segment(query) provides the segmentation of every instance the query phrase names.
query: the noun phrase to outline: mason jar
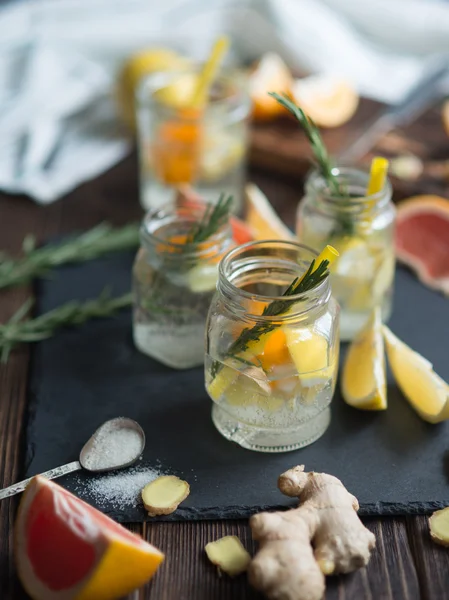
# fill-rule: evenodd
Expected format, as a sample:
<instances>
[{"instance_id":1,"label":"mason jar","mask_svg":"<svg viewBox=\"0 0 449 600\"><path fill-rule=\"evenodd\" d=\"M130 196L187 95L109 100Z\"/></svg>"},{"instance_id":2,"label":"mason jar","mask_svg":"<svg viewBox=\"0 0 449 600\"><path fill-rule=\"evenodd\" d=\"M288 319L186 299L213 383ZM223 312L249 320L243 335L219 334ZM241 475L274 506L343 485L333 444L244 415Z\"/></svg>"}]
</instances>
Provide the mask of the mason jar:
<instances>
[{"instance_id":1,"label":"mason jar","mask_svg":"<svg viewBox=\"0 0 449 600\"><path fill-rule=\"evenodd\" d=\"M202 197L211 202L215 202L221 191L226 190L234 199L234 209L237 213L241 205L245 173L245 162L248 140L248 122L251 106L246 80L242 73L224 69L214 82L205 110L190 109L182 106L193 92L195 82L202 65L197 64L186 70L153 74L144 80L137 93L138 146L140 169L140 192L141 204L145 210L158 208L172 200L175 188L187 184L194 187Z\"/></svg>"},{"instance_id":2,"label":"mason jar","mask_svg":"<svg viewBox=\"0 0 449 600\"><path fill-rule=\"evenodd\" d=\"M136 347L142 352L170 367L181 369L202 365L204 360L204 346L205 322L218 277L218 263L233 241L229 222L222 226L203 243L190 243L188 237L201 220L210 205L206 204L203 208L166 208L147 214L141 226L141 246L136 256L133 268L133 336Z\"/></svg>"},{"instance_id":3,"label":"mason jar","mask_svg":"<svg viewBox=\"0 0 449 600\"><path fill-rule=\"evenodd\" d=\"M205 386L212 403L212 420L218 430L224 437L249 449L264 452L279 452L293 450L310 444L323 434L330 422L330 405L337 377L339 346L339 308L332 296L328 275L310 292L288 296L282 296L294 279L303 275L317 254L314 250L294 242L280 241L260 241L245 244L231 250L220 263L218 285L209 312L206 329Z\"/></svg>"},{"instance_id":4,"label":"mason jar","mask_svg":"<svg viewBox=\"0 0 449 600\"><path fill-rule=\"evenodd\" d=\"M301 242L319 250L330 244L338 250L340 256L333 265L331 271L332 292L341 306L341 340L350 340L364 327L375 307L380 306L383 322L387 321L391 314L395 268L394 238L395 218L395 209L391 201L392 189L388 179L381 191L370 196L366 195L369 179L368 171L350 168L338 168L333 171L346 197L337 197L330 192L323 177L316 171L311 173L306 182L305 195L298 207L296 232Z\"/></svg>"}]
</instances>

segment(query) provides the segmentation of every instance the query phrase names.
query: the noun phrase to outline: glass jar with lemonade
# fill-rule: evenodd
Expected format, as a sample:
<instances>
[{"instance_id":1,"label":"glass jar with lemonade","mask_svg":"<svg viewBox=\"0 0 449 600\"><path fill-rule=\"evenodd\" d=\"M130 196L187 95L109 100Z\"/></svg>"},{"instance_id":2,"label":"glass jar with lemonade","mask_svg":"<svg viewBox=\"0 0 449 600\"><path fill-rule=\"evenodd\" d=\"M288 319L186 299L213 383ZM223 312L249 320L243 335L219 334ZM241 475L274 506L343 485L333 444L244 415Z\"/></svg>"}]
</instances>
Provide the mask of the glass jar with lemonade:
<instances>
[{"instance_id":1,"label":"glass jar with lemonade","mask_svg":"<svg viewBox=\"0 0 449 600\"><path fill-rule=\"evenodd\" d=\"M133 270L133 336L136 347L142 352L171 367L181 369L202 365L204 360L204 336L206 319L210 303L216 287L219 261L233 244L229 218L229 208L233 198L222 199L214 206L207 204L189 208L181 207L161 209L147 214L141 226L141 245L135 260Z\"/></svg>"},{"instance_id":2,"label":"glass jar with lemonade","mask_svg":"<svg viewBox=\"0 0 449 600\"><path fill-rule=\"evenodd\" d=\"M234 212L238 211L241 204L245 172L245 162L247 147L248 121L251 105L246 79L241 72L226 70L219 72L207 94L207 102L200 109L190 104L203 68L201 65L191 65L183 70L155 73L143 80L137 94L138 143L140 169L140 190L141 204L146 210L158 208L172 200L174 188L190 183L208 202L214 202L222 189L234 196Z\"/></svg>"},{"instance_id":3,"label":"glass jar with lemonade","mask_svg":"<svg viewBox=\"0 0 449 600\"><path fill-rule=\"evenodd\" d=\"M380 306L383 322L387 321L391 313L395 265L394 240L395 210L391 200L392 188L387 178L380 192L367 195L370 176L368 172L350 168L334 168L333 174L344 194L337 196L331 193L323 176L317 170L308 177L305 187L305 196L298 207L296 231L301 242L316 249L328 244L334 246L340 254L332 269L331 278L332 292L341 306L341 340L350 340L367 322L374 307Z\"/></svg>"},{"instance_id":4,"label":"glass jar with lemonade","mask_svg":"<svg viewBox=\"0 0 449 600\"><path fill-rule=\"evenodd\" d=\"M280 241L259 241L246 244L231 250L220 263L217 291L212 301L207 322L205 368L206 389L213 403L212 420L222 435L246 448L264 452L279 452L293 450L310 444L322 435L330 422L330 404L334 391L338 366L339 340L339 310L331 292L326 261L317 260L317 252L294 242Z\"/></svg>"}]
</instances>

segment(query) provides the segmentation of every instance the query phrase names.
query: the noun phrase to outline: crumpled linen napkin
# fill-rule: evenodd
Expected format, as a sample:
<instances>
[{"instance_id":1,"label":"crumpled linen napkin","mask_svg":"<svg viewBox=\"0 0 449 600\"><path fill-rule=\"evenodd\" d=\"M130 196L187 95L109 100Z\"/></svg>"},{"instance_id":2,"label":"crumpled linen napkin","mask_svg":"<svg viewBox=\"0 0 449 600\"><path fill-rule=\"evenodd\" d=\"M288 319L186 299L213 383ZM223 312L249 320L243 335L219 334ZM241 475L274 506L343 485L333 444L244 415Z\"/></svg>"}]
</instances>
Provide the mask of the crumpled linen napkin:
<instances>
[{"instance_id":1,"label":"crumpled linen napkin","mask_svg":"<svg viewBox=\"0 0 449 600\"><path fill-rule=\"evenodd\" d=\"M329 72L343 75L353 81L363 95L387 102L397 102L419 76L427 59L439 53L449 52L449 4L428 0L377 0L368 4L357 0L238 0L167 0L163 3L153 0L66 0L62 3L47 0L23 1L4 6L0 14L0 189L12 193L24 193L43 205L56 200L81 183L100 174L118 162L129 152L130 142L117 114L114 98L114 81L122 61L133 52L143 47L161 44L173 46L199 58L204 57L217 35L224 31L232 37L231 63L252 60L269 50L279 52L290 65L305 72Z\"/></svg>"}]
</instances>

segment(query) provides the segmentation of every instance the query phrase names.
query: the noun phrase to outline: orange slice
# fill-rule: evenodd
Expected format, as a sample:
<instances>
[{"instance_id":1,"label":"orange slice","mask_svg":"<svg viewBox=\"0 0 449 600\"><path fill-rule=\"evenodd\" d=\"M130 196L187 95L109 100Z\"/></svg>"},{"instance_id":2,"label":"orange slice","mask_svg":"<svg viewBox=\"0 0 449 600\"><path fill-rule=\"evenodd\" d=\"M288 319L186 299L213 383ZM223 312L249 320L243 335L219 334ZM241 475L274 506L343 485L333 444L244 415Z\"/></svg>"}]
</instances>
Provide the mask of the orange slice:
<instances>
[{"instance_id":1,"label":"orange slice","mask_svg":"<svg viewBox=\"0 0 449 600\"><path fill-rule=\"evenodd\" d=\"M396 254L398 259L412 268L423 283L431 288L439 290L449 296L449 225L449 200L438 196L428 195L422 195L409 198L398 205L395 245Z\"/></svg>"},{"instance_id":2,"label":"orange slice","mask_svg":"<svg viewBox=\"0 0 449 600\"><path fill-rule=\"evenodd\" d=\"M294 235L282 221L277 214L267 198L257 186L253 184L248 184L245 189L246 203L247 212L245 221L252 231L256 240L291 240L296 239Z\"/></svg>"},{"instance_id":3,"label":"orange slice","mask_svg":"<svg viewBox=\"0 0 449 600\"><path fill-rule=\"evenodd\" d=\"M293 97L295 101L318 126L327 127L337 127L348 121L354 114L358 106L359 100L359 96L353 87L346 81L331 76L326 74L319 74L296 80L293 87Z\"/></svg>"},{"instance_id":4,"label":"orange slice","mask_svg":"<svg viewBox=\"0 0 449 600\"><path fill-rule=\"evenodd\" d=\"M444 127L447 134L449 137L449 100L446 100L443 105L442 110L442 118Z\"/></svg>"},{"instance_id":5,"label":"orange slice","mask_svg":"<svg viewBox=\"0 0 449 600\"><path fill-rule=\"evenodd\" d=\"M290 71L280 56L274 53L266 53L261 59L255 69L250 76L250 93L253 103L253 116L255 120L269 120L278 117L284 112L282 106L278 103L272 97L268 96L268 92L273 91L281 94L284 93L290 94L292 89L293 82L293 78Z\"/></svg>"},{"instance_id":6,"label":"orange slice","mask_svg":"<svg viewBox=\"0 0 449 600\"><path fill-rule=\"evenodd\" d=\"M161 552L53 482L39 476L34 478L27 488L21 502L15 526L15 556L18 575L28 594L35 600L117 600L146 583L153 575L165 557Z\"/></svg>"}]
</instances>

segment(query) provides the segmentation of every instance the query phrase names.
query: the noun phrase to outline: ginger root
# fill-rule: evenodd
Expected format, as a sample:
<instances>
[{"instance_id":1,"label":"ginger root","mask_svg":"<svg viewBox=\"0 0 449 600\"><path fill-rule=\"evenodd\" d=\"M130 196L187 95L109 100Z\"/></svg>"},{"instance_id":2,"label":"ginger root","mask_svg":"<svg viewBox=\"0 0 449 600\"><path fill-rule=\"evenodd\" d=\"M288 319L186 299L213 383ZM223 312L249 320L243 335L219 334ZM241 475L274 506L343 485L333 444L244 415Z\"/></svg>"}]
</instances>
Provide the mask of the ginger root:
<instances>
[{"instance_id":1,"label":"ginger root","mask_svg":"<svg viewBox=\"0 0 449 600\"><path fill-rule=\"evenodd\" d=\"M325 575L350 572L367 564L375 544L375 537L362 523L357 514L358 502L335 476L323 473L304 472L304 466L297 466L279 476L278 487L282 493L291 497L298 497L301 503L299 507L285 512L263 513L252 516L250 521L253 537L260 545L259 551L249 566L249 580L253 586L274 600L321 600L325 590Z\"/></svg>"},{"instance_id":2,"label":"ginger root","mask_svg":"<svg viewBox=\"0 0 449 600\"><path fill-rule=\"evenodd\" d=\"M241 543L240 539L236 536L226 536L213 542L208 543L205 547L205 551L209 560L221 570L231 576L237 575L246 571L251 560L251 556Z\"/></svg>"},{"instance_id":3,"label":"ginger root","mask_svg":"<svg viewBox=\"0 0 449 600\"><path fill-rule=\"evenodd\" d=\"M190 492L190 487L188 483L175 476L161 476L156 479L145 486L142 491L142 497L144 505L150 516L167 515L173 513L178 507L180 503L186 499Z\"/></svg>"},{"instance_id":4,"label":"ginger root","mask_svg":"<svg viewBox=\"0 0 449 600\"><path fill-rule=\"evenodd\" d=\"M433 541L439 544L444 546L449 547L449 506L433 513L429 519L430 534Z\"/></svg>"}]
</instances>

